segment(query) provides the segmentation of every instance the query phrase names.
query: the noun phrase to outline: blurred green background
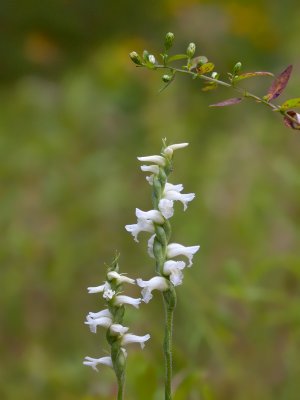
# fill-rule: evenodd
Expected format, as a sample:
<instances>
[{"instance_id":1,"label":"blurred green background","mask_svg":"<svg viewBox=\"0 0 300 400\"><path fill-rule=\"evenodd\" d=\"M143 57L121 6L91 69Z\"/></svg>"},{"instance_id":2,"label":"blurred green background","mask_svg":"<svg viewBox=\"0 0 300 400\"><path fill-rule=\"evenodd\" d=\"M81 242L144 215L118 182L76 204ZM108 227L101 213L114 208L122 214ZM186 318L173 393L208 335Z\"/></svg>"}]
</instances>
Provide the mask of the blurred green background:
<instances>
[{"instance_id":1,"label":"blurred green background","mask_svg":"<svg viewBox=\"0 0 300 400\"><path fill-rule=\"evenodd\" d=\"M226 72L239 60L243 63L244 71L269 70L278 74L290 63L295 67L283 100L300 95L299 23L300 6L298 1L235 1L155 0L151 2L88 0L6 1L0 3L0 102L1 203L0 336L0 398L4 400L73 400L114 399L116 387L112 371L103 366L98 374L81 364L85 355L101 357L107 348L103 331L93 336L83 322L87 312L103 309L101 298L87 294L86 287L100 284L104 277L104 262L110 262L116 249L121 252L120 269L134 277L151 278L154 264L146 252L146 234L137 245L123 227L135 221L134 208L150 209L150 189L135 157L158 153L164 136L172 143L189 141L191 146L175 154L175 170L169 181L184 184L186 192L195 192L197 196L185 214L179 205L173 220L173 241L187 245L202 244L192 268L186 271L183 285L179 287L174 339L174 400L298 400L300 391L300 362L300 134L284 127L279 115L249 101L231 108L211 109L208 105L234 95L225 89L203 94L200 82L181 76L165 91L158 95L161 74L135 68L128 56L129 51L161 50L165 32L175 32L175 51L182 52L190 41L194 41L199 51L216 64L217 71ZM151 304L127 312L127 321L133 333L140 334L151 333L152 339L142 352L134 345L129 349L126 399L162 400L163 375L161 350L163 315L160 296L156 295ZM262 96L270 85L270 78L257 78L244 84ZM128 292L135 297L139 292L134 288Z\"/></svg>"}]
</instances>

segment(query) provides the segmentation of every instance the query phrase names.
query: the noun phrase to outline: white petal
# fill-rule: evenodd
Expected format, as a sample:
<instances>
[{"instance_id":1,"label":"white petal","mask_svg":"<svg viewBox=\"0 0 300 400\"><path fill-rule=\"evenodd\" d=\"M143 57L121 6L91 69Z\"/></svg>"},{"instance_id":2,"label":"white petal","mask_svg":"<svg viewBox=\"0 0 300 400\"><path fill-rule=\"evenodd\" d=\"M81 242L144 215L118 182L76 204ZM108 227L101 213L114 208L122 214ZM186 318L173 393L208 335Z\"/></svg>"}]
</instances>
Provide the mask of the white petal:
<instances>
[{"instance_id":1,"label":"white petal","mask_svg":"<svg viewBox=\"0 0 300 400\"><path fill-rule=\"evenodd\" d=\"M179 261L169 260L164 263L163 271L165 275L169 275L170 279L174 286L178 286L178 285L182 284L183 276L182 270L185 268L186 264L182 261Z\"/></svg>"},{"instance_id":2,"label":"white petal","mask_svg":"<svg viewBox=\"0 0 300 400\"><path fill-rule=\"evenodd\" d=\"M105 289L107 287L107 283L105 283L99 286L93 287L88 287L87 289L89 294L90 293L102 293Z\"/></svg>"},{"instance_id":3,"label":"white petal","mask_svg":"<svg viewBox=\"0 0 300 400\"><path fill-rule=\"evenodd\" d=\"M108 280L111 280L115 279L119 285L119 283L126 283L135 284L135 280L127 277L123 275L118 273L115 271L109 271L107 275Z\"/></svg>"},{"instance_id":4,"label":"white petal","mask_svg":"<svg viewBox=\"0 0 300 400\"><path fill-rule=\"evenodd\" d=\"M152 163L156 164L160 166L164 166L166 162L165 158L159 155L152 155L154 156L137 157L139 161Z\"/></svg>"},{"instance_id":5,"label":"white petal","mask_svg":"<svg viewBox=\"0 0 300 400\"><path fill-rule=\"evenodd\" d=\"M138 309L141 302L141 298L133 298L128 296L122 295L117 295L114 300L116 305L128 304L133 306Z\"/></svg>"},{"instance_id":6,"label":"white petal","mask_svg":"<svg viewBox=\"0 0 300 400\"><path fill-rule=\"evenodd\" d=\"M108 301L112 299L115 296L116 292L114 290L110 289L106 289L103 294L103 298Z\"/></svg>"},{"instance_id":7,"label":"white petal","mask_svg":"<svg viewBox=\"0 0 300 400\"><path fill-rule=\"evenodd\" d=\"M163 277L157 276L154 277L147 281L143 281L142 279L137 279L137 285L142 288L143 288L141 292L143 299L144 302L147 303L152 299L153 295L152 296L152 291L156 289L156 290L163 291L167 290L169 287L169 283L167 279Z\"/></svg>"},{"instance_id":8,"label":"white petal","mask_svg":"<svg viewBox=\"0 0 300 400\"><path fill-rule=\"evenodd\" d=\"M164 218L168 219L172 217L174 213L174 205L172 200L166 199L164 198L160 200L159 203L158 207L164 217Z\"/></svg>"},{"instance_id":9,"label":"white petal","mask_svg":"<svg viewBox=\"0 0 300 400\"><path fill-rule=\"evenodd\" d=\"M112 318L112 316L109 310L107 309L105 309L98 312L94 313L93 312L89 312L88 316L92 317L90 318L94 318L107 317Z\"/></svg>"},{"instance_id":10,"label":"white petal","mask_svg":"<svg viewBox=\"0 0 300 400\"><path fill-rule=\"evenodd\" d=\"M140 167L143 172L150 172L156 175L160 174L159 173L159 167L158 165L154 165L146 166L148 165L143 165Z\"/></svg>"},{"instance_id":11,"label":"white petal","mask_svg":"<svg viewBox=\"0 0 300 400\"><path fill-rule=\"evenodd\" d=\"M143 219L139 219L137 223L138 224L126 225L125 228L126 230L131 233L134 238L135 241L138 242L138 236L140 232L148 232L153 233L154 231L154 226L152 221L150 220Z\"/></svg>"},{"instance_id":12,"label":"white petal","mask_svg":"<svg viewBox=\"0 0 300 400\"><path fill-rule=\"evenodd\" d=\"M112 319L108 317L93 318L89 315L87 315L87 319L85 322L85 324L89 325L90 329L92 333L96 333L97 329L97 326L99 326L107 328L112 324Z\"/></svg>"},{"instance_id":13,"label":"white petal","mask_svg":"<svg viewBox=\"0 0 300 400\"><path fill-rule=\"evenodd\" d=\"M182 255L188 258L189 262L188 268L192 265L192 259L194 254L199 250L200 246L192 246L186 247L180 244L176 243L172 243L167 246L167 256L168 258L172 258L177 256Z\"/></svg>"},{"instance_id":14,"label":"white petal","mask_svg":"<svg viewBox=\"0 0 300 400\"><path fill-rule=\"evenodd\" d=\"M193 200L195 196L195 194L193 193L184 194L180 193L177 191L170 190L165 193L164 198L171 200L175 200L181 201L184 207L184 209L185 211L187 207L187 203Z\"/></svg>"},{"instance_id":15,"label":"white petal","mask_svg":"<svg viewBox=\"0 0 300 400\"><path fill-rule=\"evenodd\" d=\"M126 345L132 343L140 343L142 349L143 347L144 349L145 343L146 341L150 339L150 336L151 335L147 334L143 336L134 335L129 333L128 335L127 333L122 337L122 341L121 343L122 345Z\"/></svg>"},{"instance_id":16,"label":"white petal","mask_svg":"<svg viewBox=\"0 0 300 400\"><path fill-rule=\"evenodd\" d=\"M172 155L174 150L175 150L187 147L188 145L188 143L178 143L180 144L175 144L168 146L164 149L164 154L168 156Z\"/></svg>"},{"instance_id":17,"label":"white petal","mask_svg":"<svg viewBox=\"0 0 300 400\"><path fill-rule=\"evenodd\" d=\"M175 185L168 182L166 182L164 190L164 194L165 193L171 190L174 191L181 192L183 190L183 186L184 185L180 184Z\"/></svg>"},{"instance_id":18,"label":"white petal","mask_svg":"<svg viewBox=\"0 0 300 400\"><path fill-rule=\"evenodd\" d=\"M138 218L138 222L140 220L150 220L156 223L161 224L164 222L164 219L161 213L157 210L143 211L137 208L136 209L136 217Z\"/></svg>"},{"instance_id":19,"label":"white petal","mask_svg":"<svg viewBox=\"0 0 300 400\"><path fill-rule=\"evenodd\" d=\"M108 356L97 359L90 357L87 356L83 362L83 364L87 366L91 366L94 370L98 371L97 366L99 364L107 365L108 366L112 368L113 366L111 357Z\"/></svg>"},{"instance_id":20,"label":"white petal","mask_svg":"<svg viewBox=\"0 0 300 400\"><path fill-rule=\"evenodd\" d=\"M127 327L125 327L120 324L112 324L110 327L110 332L113 334L118 335L118 334L122 335L128 331L130 329Z\"/></svg>"}]
</instances>

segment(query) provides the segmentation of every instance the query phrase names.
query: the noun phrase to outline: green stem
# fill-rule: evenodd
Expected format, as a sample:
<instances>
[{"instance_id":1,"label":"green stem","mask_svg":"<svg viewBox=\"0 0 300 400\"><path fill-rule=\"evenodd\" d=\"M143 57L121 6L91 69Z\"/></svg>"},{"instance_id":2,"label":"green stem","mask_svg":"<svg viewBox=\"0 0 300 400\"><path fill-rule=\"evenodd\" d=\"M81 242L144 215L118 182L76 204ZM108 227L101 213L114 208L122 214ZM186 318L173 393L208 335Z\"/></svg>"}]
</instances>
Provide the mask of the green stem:
<instances>
[{"instance_id":1,"label":"green stem","mask_svg":"<svg viewBox=\"0 0 300 400\"><path fill-rule=\"evenodd\" d=\"M167 302L164 297L165 315L165 333L163 349L164 349L165 365L165 400L172 400L171 386L172 378L172 341L173 321L173 317L174 309L169 307Z\"/></svg>"},{"instance_id":2,"label":"green stem","mask_svg":"<svg viewBox=\"0 0 300 400\"><path fill-rule=\"evenodd\" d=\"M278 111L291 121L299 125L299 122L285 111L281 110L281 107L274 104L265 100L265 99L258 96L240 87L236 86L231 83L229 83L204 75L198 74L192 71L174 67L170 66L160 65L156 65L154 69L167 69L172 72L177 72L186 74L190 75L194 78L198 78L202 80L220 85L226 87L231 88L246 98L251 98L257 102L261 103L270 108L274 111Z\"/></svg>"},{"instance_id":3,"label":"green stem","mask_svg":"<svg viewBox=\"0 0 300 400\"><path fill-rule=\"evenodd\" d=\"M124 392L124 379L120 378L122 379L118 379L118 389L117 400L123 400Z\"/></svg>"}]
</instances>

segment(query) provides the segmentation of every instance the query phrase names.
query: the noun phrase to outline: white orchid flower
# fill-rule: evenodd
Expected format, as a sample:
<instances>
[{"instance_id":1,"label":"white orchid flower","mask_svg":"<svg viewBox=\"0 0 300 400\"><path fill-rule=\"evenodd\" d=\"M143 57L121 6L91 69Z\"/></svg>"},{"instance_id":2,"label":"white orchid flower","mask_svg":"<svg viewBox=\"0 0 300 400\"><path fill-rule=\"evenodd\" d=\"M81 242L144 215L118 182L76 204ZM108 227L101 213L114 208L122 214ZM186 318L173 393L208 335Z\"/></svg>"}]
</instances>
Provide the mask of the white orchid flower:
<instances>
[{"instance_id":1,"label":"white orchid flower","mask_svg":"<svg viewBox=\"0 0 300 400\"><path fill-rule=\"evenodd\" d=\"M108 356L99 358L98 359L90 357L87 356L83 362L83 364L87 366L91 366L94 370L98 371L97 366L99 364L107 365L108 366L112 368L113 368L112 360L111 357Z\"/></svg>"},{"instance_id":2,"label":"white orchid flower","mask_svg":"<svg viewBox=\"0 0 300 400\"><path fill-rule=\"evenodd\" d=\"M141 302L141 298L133 298L129 296L123 295L118 295L114 297L114 304L118 306L120 305L127 304L131 305L136 308L139 308L139 306Z\"/></svg>"},{"instance_id":3,"label":"white orchid flower","mask_svg":"<svg viewBox=\"0 0 300 400\"><path fill-rule=\"evenodd\" d=\"M168 289L169 287L169 283L167 279L163 277L159 276L156 276L147 281L145 281L141 279L137 279L137 285L142 288L143 288L141 293L143 298L144 303L148 303L152 298L153 297L152 292L154 290L164 291Z\"/></svg>"},{"instance_id":4,"label":"white orchid flower","mask_svg":"<svg viewBox=\"0 0 300 400\"><path fill-rule=\"evenodd\" d=\"M180 244L176 243L172 243L167 246L167 257L168 259L182 255L188 258L189 262L188 266L189 268L192 264L192 259L194 254L199 250L200 246L192 246L186 247Z\"/></svg>"},{"instance_id":5,"label":"white orchid flower","mask_svg":"<svg viewBox=\"0 0 300 400\"><path fill-rule=\"evenodd\" d=\"M89 315L87 315L87 319L85 322L85 324L89 325L90 329L92 333L96 333L97 331L97 326L99 326L107 328L112 324L112 319L109 317L104 317L94 318Z\"/></svg>"},{"instance_id":6,"label":"white orchid flower","mask_svg":"<svg viewBox=\"0 0 300 400\"><path fill-rule=\"evenodd\" d=\"M125 333L122 338L121 343L121 345L126 346L127 344L134 343L140 343L142 349L144 348L145 344L145 342L149 340L151 335L147 334L143 336L140 336L128 333Z\"/></svg>"},{"instance_id":7,"label":"white orchid flower","mask_svg":"<svg viewBox=\"0 0 300 400\"><path fill-rule=\"evenodd\" d=\"M119 284L126 283L135 284L135 280L128 277L124 276L124 274L120 274L115 271L111 271L107 273L107 279L110 281L115 279L118 285Z\"/></svg>"},{"instance_id":8,"label":"white orchid flower","mask_svg":"<svg viewBox=\"0 0 300 400\"><path fill-rule=\"evenodd\" d=\"M183 276L182 270L184 269L186 265L184 261L180 261L169 260L164 263L163 272L164 274L169 276L170 280L173 284L175 286L182 284Z\"/></svg>"},{"instance_id":9,"label":"white orchid flower","mask_svg":"<svg viewBox=\"0 0 300 400\"><path fill-rule=\"evenodd\" d=\"M155 155L151 156L137 157L138 160L142 162L147 162L155 164L159 166L165 166L166 162L166 159L163 157L159 155Z\"/></svg>"}]
</instances>

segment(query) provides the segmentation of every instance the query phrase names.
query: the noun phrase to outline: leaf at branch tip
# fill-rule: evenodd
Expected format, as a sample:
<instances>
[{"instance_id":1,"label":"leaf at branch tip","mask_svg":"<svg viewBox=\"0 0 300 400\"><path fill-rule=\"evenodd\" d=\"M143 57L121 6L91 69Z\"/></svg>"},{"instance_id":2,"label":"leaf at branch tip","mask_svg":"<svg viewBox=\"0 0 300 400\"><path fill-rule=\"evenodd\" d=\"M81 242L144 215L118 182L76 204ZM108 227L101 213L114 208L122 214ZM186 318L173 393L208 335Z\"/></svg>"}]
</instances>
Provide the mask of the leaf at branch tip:
<instances>
[{"instance_id":1,"label":"leaf at branch tip","mask_svg":"<svg viewBox=\"0 0 300 400\"><path fill-rule=\"evenodd\" d=\"M244 98L231 98L224 101L218 103L212 104L211 103L210 107L221 107L233 105L240 103L243 99Z\"/></svg>"},{"instance_id":2,"label":"leaf at branch tip","mask_svg":"<svg viewBox=\"0 0 300 400\"><path fill-rule=\"evenodd\" d=\"M185 54L178 54L168 57L167 62L171 62L184 59L186 59L189 57Z\"/></svg>"},{"instance_id":3,"label":"leaf at branch tip","mask_svg":"<svg viewBox=\"0 0 300 400\"><path fill-rule=\"evenodd\" d=\"M283 72L276 77L268 91L267 95L263 97L265 100L270 101L277 98L283 91L285 88L289 80L292 70L292 65L289 65Z\"/></svg>"},{"instance_id":4,"label":"leaf at branch tip","mask_svg":"<svg viewBox=\"0 0 300 400\"><path fill-rule=\"evenodd\" d=\"M234 81L239 81L241 80L250 78L258 76L273 76L275 75L270 72L264 71L259 71L255 72L250 72L241 74L234 77Z\"/></svg>"},{"instance_id":5,"label":"leaf at branch tip","mask_svg":"<svg viewBox=\"0 0 300 400\"><path fill-rule=\"evenodd\" d=\"M198 74L200 74L200 75L208 73L213 71L214 67L215 67L213 63L206 63L196 68Z\"/></svg>"},{"instance_id":6,"label":"leaf at branch tip","mask_svg":"<svg viewBox=\"0 0 300 400\"><path fill-rule=\"evenodd\" d=\"M300 107L300 98L294 98L286 101L281 105L280 109L284 111L289 109L291 108Z\"/></svg>"},{"instance_id":7,"label":"leaf at branch tip","mask_svg":"<svg viewBox=\"0 0 300 400\"><path fill-rule=\"evenodd\" d=\"M299 121L298 123L294 121L293 121L286 116L284 118L284 124L288 127L292 129L300 130L300 114L298 114L295 112L291 110L286 112L288 113L287 114L293 118L297 121Z\"/></svg>"}]
</instances>

